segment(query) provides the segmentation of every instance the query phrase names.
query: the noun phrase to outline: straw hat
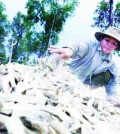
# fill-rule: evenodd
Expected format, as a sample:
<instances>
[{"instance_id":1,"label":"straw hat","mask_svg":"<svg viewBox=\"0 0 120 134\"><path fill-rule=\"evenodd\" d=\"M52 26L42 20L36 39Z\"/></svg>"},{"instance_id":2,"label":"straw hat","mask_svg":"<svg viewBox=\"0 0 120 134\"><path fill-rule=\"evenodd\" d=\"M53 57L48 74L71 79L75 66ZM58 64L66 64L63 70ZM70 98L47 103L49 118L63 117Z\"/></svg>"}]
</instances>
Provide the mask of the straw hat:
<instances>
[{"instance_id":1,"label":"straw hat","mask_svg":"<svg viewBox=\"0 0 120 134\"><path fill-rule=\"evenodd\" d=\"M117 40L118 42L118 48L117 46L116 50L120 50L120 29L116 27L109 27L108 30L107 28L105 32L96 32L95 35L96 38L99 42L103 37L108 36L109 36Z\"/></svg>"}]
</instances>

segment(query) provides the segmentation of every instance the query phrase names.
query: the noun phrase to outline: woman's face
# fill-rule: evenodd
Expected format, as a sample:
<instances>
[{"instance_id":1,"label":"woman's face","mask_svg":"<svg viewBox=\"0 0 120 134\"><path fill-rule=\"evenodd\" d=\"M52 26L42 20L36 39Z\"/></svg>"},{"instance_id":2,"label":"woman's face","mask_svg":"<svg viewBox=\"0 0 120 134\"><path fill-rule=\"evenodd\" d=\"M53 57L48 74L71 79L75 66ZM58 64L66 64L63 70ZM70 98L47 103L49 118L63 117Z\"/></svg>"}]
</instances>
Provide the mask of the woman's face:
<instances>
[{"instance_id":1,"label":"woman's face","mask_svg":"<svg viewBox=\"0 0 120 134\"><path fill-rule=\"evenodd\" d=\"M101 41L101 48L103 53L106 54L110 53L118 47L118 41L115 39L111 37L104 37Z\"/></svg>"}]
</instances>

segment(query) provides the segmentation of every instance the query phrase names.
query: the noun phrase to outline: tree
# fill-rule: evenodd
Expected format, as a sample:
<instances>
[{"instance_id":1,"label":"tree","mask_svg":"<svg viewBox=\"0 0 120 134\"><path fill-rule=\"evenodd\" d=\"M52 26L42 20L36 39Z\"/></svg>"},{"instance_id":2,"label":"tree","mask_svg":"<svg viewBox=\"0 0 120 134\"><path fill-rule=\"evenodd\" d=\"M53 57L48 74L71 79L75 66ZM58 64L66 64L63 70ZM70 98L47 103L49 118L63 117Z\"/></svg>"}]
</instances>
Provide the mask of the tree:
<instances>
[{"instance_id":1,"label":"tree","mask_svg":"<svg viewBox=\"0 0 120 134\"><path fill-rule=\"evenodd\" d=\"M98 27L104 30L105 29L110 26L113 26L120 27L120 22L119 24L120 20L120 2L118 1L115 6L114 3L114 0L110 0L107 2L104 1L106 0L103 0L99 3L98 4L97 8L94 13L95 17L93 17L94 21L94 24L91 26L96 27ZM113 9L113 4L114 6L114 7Z\"/></svg>"},{"instance_id":2,"label":"tree","mask_svg":"<svg viewBox=\"0 0 120 134\"><path fill-rule=\"evenodd\" d=\"M9 45L10 51L9 49L10 53L12 50L12 61L16 61L22 54L22 51L20 49L21 45L20 42L24 36L26 27L25 28L24 19L24 15L19 12L18 12L16 16L14 17L12 22L11 25L11 36L13 38L9 40L10 44L9 42L10 47ZM12 46L13 42L16 42L14 46Z\"/></svg>"},{"instance_id":3,"label":"tree","mask_svg":"<svg viewBox=\"0 0 120 134\"><path fill-rule=\"evenodd\" d=\"M111 25L115 25L113 23L113 0L109 0L109 2L105 2L105 0L103 0L99 3L98 4L97 8L94 13L95 17L93 17L94 21L94 24L91 26L95 27L95 26L100 28L104 30L105 29Z\"/></svg>"},{"instance_id":4,"label":"tree","mask_svg":"<svg viewBox=\"0 0 120 134\"><path fill-rule=\"evenodd\" d=\"M114 11L114 26L120 27L120 3L119 1L116 5L116 7Z\"/></svg>"},{"instance_id":5,"label":"tree","mask_svg":"<svg viewBox=\"0 0 120 134\"><path fill-rule=\"evenodd\" d=\"M109 3L110 7L109 20L109 25L107 26L111 26L114 25L113 22L113 0L110 0Z\"/></svg>"},{"instance_id":6,"label":"tree","mask_svg":"<svg viewBox=\"0 0 120 134\"><path fill-rule=\"evenodd\" d=\"M5 8L5 7L1 1L0 4L0 62L5 63L6 61L5 45L4 43L6 35L7 36L9 29L9 22L7 20L7 15L4 14Z\"/></svg>"},{"instance_id":7,"label":"tree","mask_svg":"<svg viewBox=\"0 0 120 134\"><path fill-rule=\"evenodd\" d=\"M27 61L29 58L30 54L34 52L35 54L37 50L41 41L41 34L37 32L36 33L37 29L35 27L34 23L31 21L26 20L27 18L27 17L19 12L18 12L16 16L13 19L13 23L12 21L11 27L12 41L11 39L9 40L10 44L9 49L10 47L10 51L11 53L11 48L13 48L12 51L12 61L19 61L19 59L20 59L24 60L21 62ZM12 47L12 42L15 42L16 40L16 45Z\"/></svg>"},{"instance_id":8,"label":"tree","mask_svg":"<svg viewBox=\"0 0 120 134\"><path fill-rule=\"evenodd\" d=\"M26 4L27 13L28 14L24 15L19 12L16 15L13 19L12 23L11 24L11 30L10 35L11 33L11 37L9 40L9 44L8 46L10 54L10 61L14 61L15 62L22 58L24 60L28 60L29 56L33 53L37 54L38 56L39 57L45 53L50 43L55 44L59 41L59 34L63 29L63 27L68 17L70 17L74 11L76 6L78 5L78 1L76 0L29 0L28 1ZM15 41L16 42L14 46L11 45L14 44Z\"/></svg>"},{"instance_id":9,"label":"tree","mask_svg":"<svg viewBox=\"0 0 120 134\"><path fill-rule=\"evenodd\" d=\"M27 16L26 20L28 23L29 25L29 22L32 22L34 26L39 23L42 28L41 32L40 30L41 37L41 41L38 48L40 49L37 51L45 53L50 43L55 44L59 41L59 34L63 29L63 27L68 17L70 17L73 12L74 12L75 8L78 4L78 1L76 0L41 0L34 1L32 0L28 0L28 3L26 4L27 12ZM42 53L39 53L39 57L40 55Z\"/></svg>"}]
</instances>

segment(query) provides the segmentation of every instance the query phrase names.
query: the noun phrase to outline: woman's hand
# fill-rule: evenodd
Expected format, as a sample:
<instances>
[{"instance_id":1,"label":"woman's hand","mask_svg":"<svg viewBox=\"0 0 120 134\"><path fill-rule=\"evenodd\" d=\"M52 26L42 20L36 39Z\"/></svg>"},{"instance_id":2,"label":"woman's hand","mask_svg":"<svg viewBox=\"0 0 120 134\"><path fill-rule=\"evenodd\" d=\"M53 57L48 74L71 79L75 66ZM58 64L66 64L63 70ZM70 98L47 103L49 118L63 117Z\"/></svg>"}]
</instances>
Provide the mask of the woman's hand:
<instances>
[{"instance_id":1,"label":"woman's hand","mask_svg":"<svg viewBox=\"0 0 120 134\"><path fill-rule=\"evenodd\" d=\"M59 54L60 58L64 59L68 59L72 56L73 52L71 48L56 48L51 46L49 49L48 47L48 49L50 53L54 53Z\"/></svg>"}]
</instances>

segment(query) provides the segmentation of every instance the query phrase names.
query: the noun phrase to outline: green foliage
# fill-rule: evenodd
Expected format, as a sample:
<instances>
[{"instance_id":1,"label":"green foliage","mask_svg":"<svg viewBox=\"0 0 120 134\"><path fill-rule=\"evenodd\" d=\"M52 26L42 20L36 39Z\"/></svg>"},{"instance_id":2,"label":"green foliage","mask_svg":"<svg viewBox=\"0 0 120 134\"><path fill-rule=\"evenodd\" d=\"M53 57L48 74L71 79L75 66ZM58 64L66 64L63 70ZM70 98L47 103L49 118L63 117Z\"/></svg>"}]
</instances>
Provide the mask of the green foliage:
<instances>
[{"instance_id":1,"label":"green foliage","mask_svg":"<svg viewBox=\"0 0 120 134\"><path fill-rule=\"evenodd\" d=\"M112 9L113 5L111 5L115 3L112 2L115 0L110 0L107 2L104 0L103 0L98 4L97 8L94 13L95 16L93 17L94 23L92 26L94 27L98 27L104 30L111 25L113 26L120 27L120 22L119 24L120 20L120 2L116 2L118 3L115 5L114 5L114 11L113 8Z\"/></svg>"},{"instance_id":2,"label":"green foliage","mask_svg":"<svg viewBox=\"0 0 120 134\"><path fill-rule=\"evenodd\" d=\"M19 11L17 14L13 19L13 21L11 25L11 29L12 41L10 38L9 43L10 41L9 46L10 44L9 48L11 49L12 43L15 42L17 43L13 46L12 53L12 57L14 60L15 61L20 57L21 53L19 53L20 51L19 47L20 49L20 41L23 37L25 33L25 29L26 29L24 22L24 15L22 15Z\"/></svg>"},{"instance_id":3,"label":"green foliage","mask_svg":"<svg viewBox=\"0 0 120 134\"><path fill-rule=\"evenodd\" d=\"M7 16L4 14L5 8L2 2L0 2L0 62L2 63L6 63L6 56L4 43L6 35L7 36L9 29L9 24L7 20Z\"/></svg>"},{"instance_id":4,"label":"green foliage","mask_svg":"<svg viewBox=\"0 0 120 134\"><path fill-rule=\"evenodd\" d=\"M50 43L55 44L59 41L59 34L63 29L63 27L68 17L74 12L75 8L76 7L78 3L77 0L63 0L59 1L53 0L39 0L37 1L29 0L27 4L26 3L27 13L27 18L28 22L34 22L34 25L38 23L42 26L43 30L39 33L41 33L41 43L43 44L39 45L43 48L39 47L44 53L46 51Z\"/></svg>"},{"instance_id":5,"label":"green foliage","mask_svg":"<svg viewBox=\"0 0 120 134\"><path fill-rule=\"evenodd\" d=\"M102 0L97 6L97 8L94 13L95 16L93 17L94 21L94 24L91 26L96 27L94 26L101 28L102 29L106 29L108 27L109 23L109 15L110 7L109 2L105 2L105 0Z\"/></svg>"},{"instance_id":6,"label":"green foliage","mask_svg":"<svg viewBox=\"0 0 120 134\"><path fill-rule=\"evenodd\" d=\"M51 42L54 46L59 40L59 35L62 30L65 23L68 17L70 17L73 13L75 9L75 8L78 4L78 0L33 0L29 0L26 4L27 13L28 14L24 15L20 12L17 13L12 22L11 25L8 25L10 29L6 29L8 28L3 26L7 26L6 23L0 24L0 33L1 33L0 40L4 41L4 38L1 38L3 35L3 37L7 35L7 31L9 30L10 37L8 40L8 46L7 44L9 54L11 55L9 57L10 61L14 62L18 61L22 63L25 61L26 62L29 58L29 56L33 53L37 54L38 56L39 57L45 53ZM1 17L3 22L6 22L4 20L6 20L6 16L2 15L2 8L1 3L0 8L0 15ZM14 46L13 45L14 42L16 42Z\"/></svg>"},{"instance_id":7,"label":"green foliage","mask_svg":"<svg viewBox=\"0 0 120 134\"><path fill-rule=\"evenodd\" d=\"M120 27L120 3L119 1L116 5L116 7L114 11L114 24L115 26Z\"/></svg>"}]
</instances>

